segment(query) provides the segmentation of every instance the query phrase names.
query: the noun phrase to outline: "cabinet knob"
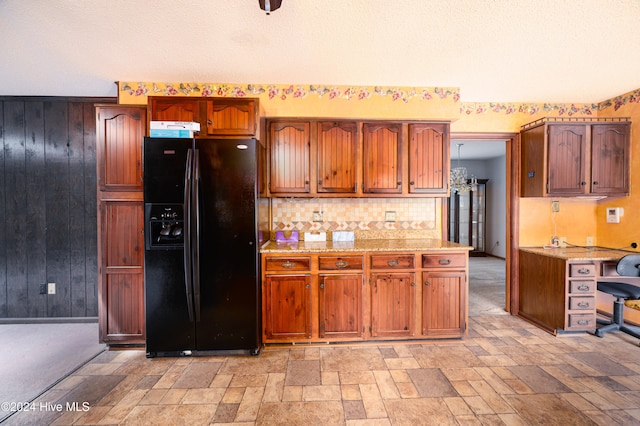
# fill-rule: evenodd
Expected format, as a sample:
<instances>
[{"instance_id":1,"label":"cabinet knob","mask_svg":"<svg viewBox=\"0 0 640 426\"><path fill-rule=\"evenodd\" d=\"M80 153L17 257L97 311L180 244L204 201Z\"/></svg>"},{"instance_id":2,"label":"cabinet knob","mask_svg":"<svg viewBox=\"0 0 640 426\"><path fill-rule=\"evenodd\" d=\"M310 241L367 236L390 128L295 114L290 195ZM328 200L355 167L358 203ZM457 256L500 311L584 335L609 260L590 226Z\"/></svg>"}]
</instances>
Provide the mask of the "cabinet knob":
<instances>
[{"instance_id":1,"label":"cabinet knob","mask_svg":"<svg viewBox=\"0 0 640 426\"><path fill-rule=\"evenodd\" d=\"M598 181L594 181L593 184L594 185L598 185Z\"/></svg>"},{"instance_id":2,"label":"cabinet knob","mask_svg":"<svg viewBox=\"0 0 640 426\"><path fill-rule=\"evenodd\" d=\"M582 181L580 184L583 186L587 185L586 184L586 182Z\"/></svg>"},{"instance_id":3,"label":"cabinet knob","mask_svg":"<svg viewBox=\"0 0 640 426\"><path fill-rule=\"evenodd\" d=\"M294 263L289 261L286 261L281 264L281 266L284 268L289 268L289 269L294 267Z\"/></svg>"},{"instance_id":4,"label":"cabinet knob","mask_svg":"<svg viewBox=\"0 0 640 426\"><path fill-rule=\"evenodd\" d=\"M393 267L397 266L399 265L399 261L395 259L392 259L387 261L388 266Z\"/></svg>"},{"instance_id":5,"label":"cabinet knob","mask_svg":"<svg viewBox=\"0 0 640 426\"><path fill-rule=\"evenodd\" d=\"M590 287L589 286L585 284L582 284L578 286L577 289L581 291L586 291L590 289Z\"/></svg>"},{"instance_id":6,"label":"cabinet knob","mask_svg":"<svg viewBox=\"0 0 640 426\"><path fill-rule=\"evenodd\" d=\"M441 265L449 265L451 262L451 260L449 259L439 259L438 263Z\"/></svg>"},{"instance_id":7,"label":"cabinet knob","mask_svg":"<svg viewBox=\"0 0 640 426\"><path fill-rule=\"evenodd\" d=\"M341 269L349 266L349 263L345 261L336 261L335 264L336 267Z\"/></svg>"},{"instance_id":8,"label":"cabinet knob","mask_svg":"<svg viewBox=\"0 0 640 426\"><path fill-rule=\"evenodd\" d=\"M410 185L414 185L414 181L410 181L409 183Z\"/></svg>"},{"instance_id":9,"label":"cabinet knob","mask_svg":"<svg viewBox=\"0 0 640 426\"><path fill-rule=\"evenodd\" d=\"M212 120L208 119L207 122L208 125L212 125L212 123L213 125Z\"/></svg>"}]
</instances>

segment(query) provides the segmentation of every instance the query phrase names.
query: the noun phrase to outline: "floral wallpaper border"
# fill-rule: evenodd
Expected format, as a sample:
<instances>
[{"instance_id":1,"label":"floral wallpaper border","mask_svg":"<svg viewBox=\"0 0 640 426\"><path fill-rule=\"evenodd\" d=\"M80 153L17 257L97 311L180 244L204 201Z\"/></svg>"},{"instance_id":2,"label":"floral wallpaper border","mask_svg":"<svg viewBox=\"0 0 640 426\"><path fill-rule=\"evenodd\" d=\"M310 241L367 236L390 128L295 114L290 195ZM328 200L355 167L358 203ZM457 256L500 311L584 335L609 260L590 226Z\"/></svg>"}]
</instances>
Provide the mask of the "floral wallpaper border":
<instances>
[{"instance_id":1,"label":"floral wallpaper border","mask_svg":"<svg viewBox=\"0 0 640 426\"><path fill-rule=\"evenodd\" d=\"M134 83L120 82L120 90L126 92L131 96L190 96L213 97L234 97L257 96L267 94L269 99L280 99L284 101L288 99L304 98L313 95L329 99L362 100L368 99L374 96L388 97L393 101L399 101L408 102L415 99L426 101L436 98L443 99L452 98L454 102L459 102L459 89L435 87L431 88L419 88L348 86L305 85L271 85L250 84L242 85L238 84L202 83L150 83L140 82Z\"/></svg>"},{"instance_id":2,"label":"floral wallpaper border","mask_svg":"<svg viewBox=\"0 0 640 426\"><path fill-rule=\"evenodd\" d=\"M400 101L407 103L412 100L427 101L435 99L449 99L456 103L460 102L460 110L461 115L492 113L501 113L507 115L518 113L532 115L543 113L553 113L559 116L571 116L575 115L588 116L613 106L615 111L629 103L640 103L640 88L626 94L598 103L587 104L545 103L469 103L461 102L459 88L427 87L420 88L410 87L299 85L279 85L207 83L172 83L118 82L119 90L133 97L160 96L240 97L266 95L270 100L278 98L282 101L305 98L313 95L323 99L334 100L340 99L361 101L375 97L386 97L392 101Z\"/></svg>"}]
</instances>

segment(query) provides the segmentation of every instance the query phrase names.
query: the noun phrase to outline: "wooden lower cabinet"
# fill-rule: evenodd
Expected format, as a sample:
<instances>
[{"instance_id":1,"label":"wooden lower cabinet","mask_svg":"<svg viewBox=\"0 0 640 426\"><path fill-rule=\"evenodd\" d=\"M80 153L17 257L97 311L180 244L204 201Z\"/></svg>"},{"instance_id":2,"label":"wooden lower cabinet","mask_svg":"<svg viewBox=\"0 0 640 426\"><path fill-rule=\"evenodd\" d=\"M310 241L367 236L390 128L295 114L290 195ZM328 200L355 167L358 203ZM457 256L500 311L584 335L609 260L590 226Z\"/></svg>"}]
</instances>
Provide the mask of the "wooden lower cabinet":
<instances>
[{"instance_id":1,"label":"wooden lower cabinet","mask_svg":"<svg viewBox=\"0 0 640 426\"><path fill-rule=\"evenodd\" d=\"M467 299L468 251L452 252L434 252L391 253L347 252L317 253L262 253L263 307L263 343L330 342L350 341L461 338L467 334Z\"/></svg>"},{"instance_id":2,"label":"wooden lower cabinet","mask_svg":"<svg viewBox=\"0 0 640 426\"><path fill-rule=\"evenodd\" d=\"M266 340L292 340L307 339L311 337L311 277L307 275L285 275L281 276L267 276L264 285L264 320L263 327Z\"/></svg>"},{"instance_id":3,"label":"wooden lower cabinet","mask_svg":"<svg viewBox=\"0 0 640 426\"><path fill-rule=\"evenodd\" d=\"M465 271L440 271L436 272L423 272L422 321L422 334L426 336L442 336L451 337L464 335L466 328L466 313L463 307L467 306L466 277Z\"/></svg>"},{"instance_id":4,"label":"wooden lower cabinet","mask_svg":"<svg viewBox=\"0 0 640 426\"><path fill-rule=\"evenodd\" d=\"M99 282L98 288L99 310L99 341L109 344L141 344L145 342L144 283L144 239L143 234L144 224L142 194L130 193L123 193L118 196L112 193L109 199L102 199L99 203L99 214L98 233L100 241L99 248Z\"/></svg>"},{"instance_id":5,"label":"wooden lower cabinet","mask_svg":"<svg viewBox=\"0 0 640 426\"><path fill-rule=\"evenodd\" d=\"M409 337L414 336L416 287L415 280L415 273L406 273L396 272L386 273L372 273L371 278L372 283L371 312L372 322L371 333L372 337Z\"/></svg>"},{"instance_id":6,"label":"wooden lower cabinet","mask_svg":"<svg viewBox=\"0 0 640 426\"><path fill-rule=\"evenodd\" d=\"M319 321L319 338L353 338L360 339L363 335L363 285L364 279L362 274L325 274L319 276L319 301L318 305Z\"/></svg>"}]
</instances>

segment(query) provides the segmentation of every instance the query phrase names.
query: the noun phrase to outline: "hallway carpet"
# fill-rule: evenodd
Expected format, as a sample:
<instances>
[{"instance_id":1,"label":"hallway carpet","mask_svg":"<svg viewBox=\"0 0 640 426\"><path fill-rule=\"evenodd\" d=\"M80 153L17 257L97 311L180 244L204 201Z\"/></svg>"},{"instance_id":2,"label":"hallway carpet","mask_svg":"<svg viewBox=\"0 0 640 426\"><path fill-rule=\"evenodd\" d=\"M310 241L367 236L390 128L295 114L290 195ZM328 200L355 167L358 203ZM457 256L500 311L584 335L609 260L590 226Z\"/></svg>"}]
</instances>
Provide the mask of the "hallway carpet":
<instances>
[{"instance_id":1,"label":"hallway carpet","mask_svg":"<svg viewBox=\"0 0 640 426\"><path fill-rule=\"evenodd\" d=\"M15 403L31 401L67 375L106 349L106 345L98 343L98 323L38 323L36 324L0 324L0 403ZM0 421L11 413L3 408L0 412Z\"/></svg>"},{"instance_id":2,"label":"hallway carpet","mask_svg":"<svg viewBox=\"0 0 640 426\"><path fill-rule=\"evenodd\" d=\"M470 316L469 337L460 340L429 342L382 342L354 345L301 345L265 348L258 357L232 356L147 359L143 350L112 350L104 352L39 398L36 410L18 413L7 420L6 425L209 425L424 425L628 425L640 423L640 350L637 339L622 333L608 333L602 339L585 333L553 336L511 315ZM61 407L60 411L46 410L47 404Z\"/></svg>"}]
</instances>

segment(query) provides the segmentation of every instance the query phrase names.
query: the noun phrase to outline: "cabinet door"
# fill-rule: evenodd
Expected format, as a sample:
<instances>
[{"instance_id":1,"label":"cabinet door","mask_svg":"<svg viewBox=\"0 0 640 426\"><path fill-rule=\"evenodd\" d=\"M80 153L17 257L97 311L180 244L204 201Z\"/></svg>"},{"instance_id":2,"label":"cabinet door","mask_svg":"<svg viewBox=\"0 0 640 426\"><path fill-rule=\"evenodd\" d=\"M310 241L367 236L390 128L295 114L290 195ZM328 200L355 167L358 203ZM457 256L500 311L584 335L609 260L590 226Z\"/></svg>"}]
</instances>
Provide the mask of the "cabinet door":
<instances>
[{"instance_id":1,"label":"cabinet door","mask_svg":"<svg viewBox=\"0 0 640 426\"><path fill-rule=\"evenodd\" d=\"M99 209L99 256L100 270L98 290L99 304L100 340L106 343L144 343L144 276L143 272L144 256L144 242L143 229L144 225L143 202L134 200L128 201L101 201Z\"/></svg>"},{"instance_id":2,"label":"cabinet door","mask_svg":"<svg viewBox=\"0 0 640 426\"><path fill-rule=\"evenodd\" d=\"M373 337L408 337L414 335L415 313L415 273L373 273L371 277L372 281L372 327L371 331Z\"/></svg>"},{"instance_id":3,"label":"cabinet door","mask_svg":"<svg viewBox=\"0 0 640 426\"><path fill-rule=\"evenodd\" d=\"M586 151L588 147L586 142L587 134L587 125L548 125L548 194L557 195L579 195L588 191L586 179Z\"/></svg>"},{"instance_id":4,"label":"cabinet door","mask_svg":"<svg viewBox=\"0 0 640 426\"><path fill-rule=\"evenodd\" d=\"M467 312L465 272L461 271L437 271L432 272L423 272L422 328L422 334L443 337L459 337L464 335L466 328L466 322Z\"/></svg>"},{"instance_id":5,"label":"cabinet door","mask_svg":"<svg viewBox=\"0 0 640 426\"><path fill-rule=\"evenodd\" d=\"M595 194L629 194L629 165L630 127L626 124L593 124L592 129L591 158L592 165L591 174L591 192Z\"/></svg>"},{"instance_id":6,"label":"cabinet door","mask_svg":"<svg viewBox=\"0 0 640 426\"><path fill-rule=\"evenodd\" d=\"M210 99L206 101L206 131L208 135L221 136L255 136L256 130L256 101L253 99L217 99Z\"/></svg>"},{"instance_id":7,"label":"cabinet door","mask_svg":"<svg viewBox=\"0 0 640 426\"><path fill-rule=\"evenodd\" d=\"M97 150L96 154L98 187L98 191L143 191L142 174L142 144L145 133L146 123L146 108L138 106L102 106L96 108L97 118Z\"/></svg>"},{"instance_id":8,"label":"cabinet door","mask_svg":"<svg viewBox=\"0 0 640 426\"><path fill-rule=\"evenodd\" d=\"M307 339L311 337L311 280L309 275L299 275L295 276L266 276L264 297L265 305L263 310L264 314L263 325L266 339L286 340Z\"/></svg>"},{"instance_id":9,"label":"cabinet door","mask_svg":"<svg viewBox=\"0 0 640 426\"><path fill-rule=\"evenodd\" d=\"M360 338L363 334L363 305L362 296L363 274L349 274L347 275L320 275L319 280L319 307L320 325L319 336L323 338L338 337L349 337Z\"/></svg>"},{"instance_id":10,"label":"cabinet door","mask_svg":"<svg viewBox=\"0 0 640 426\"><path fill-rule=\"evenodd\" d=\"M448 193L449 173L449 149L448 124L413 124L409 126L409 193L439 193L444 194Z\"/></svg>"},{"instance_id":11,"label":"cabinet door","mask_svg":"<svg viewBox=\"0 0 640 426\"><path fill-rule=\"evenodd\" d=\"M158 97L149 97L150 115L150 120L155 121L173 121L196 122L200 122L200 99L191 98ZM201 129L202 131L202 122Z\"/></svg>"},{"instance_id":12,"label":"cabinet door","mask_svg":"<svg viewBox=\"0 0 640 426\"><path fill-rule=\"evenodd\" d=\"M270 192L275 193L309 193L310 189L309 174L310 154L310 136L309 132L310 126L309 122L297 122L279 121L270 123L269 128L270 160Z\"/></svg>"},{"instance_id":13,"label":"cabinet door","mask_svg":"<svg viewBox=\"0 0 640 426\"><path fill-rule=\"evenodd\" d=\"M317 155L318 169L317 191L324 193L356 193L356 184L357 130L356 122L319 122L317 132Z\"/></svg>"},{"instance_id":14,"label":"cabinet door","mask_svg":"<svg viewBox=\"0 0 640 426\"><path fill-rule=\"evenodd\" d=\"M363 166L364 172L363 193L380 193L397 194L402 192L401 147L401 125L394 123L363 123Z\"/></svg>"}]
</instances>

